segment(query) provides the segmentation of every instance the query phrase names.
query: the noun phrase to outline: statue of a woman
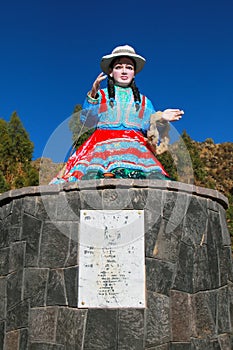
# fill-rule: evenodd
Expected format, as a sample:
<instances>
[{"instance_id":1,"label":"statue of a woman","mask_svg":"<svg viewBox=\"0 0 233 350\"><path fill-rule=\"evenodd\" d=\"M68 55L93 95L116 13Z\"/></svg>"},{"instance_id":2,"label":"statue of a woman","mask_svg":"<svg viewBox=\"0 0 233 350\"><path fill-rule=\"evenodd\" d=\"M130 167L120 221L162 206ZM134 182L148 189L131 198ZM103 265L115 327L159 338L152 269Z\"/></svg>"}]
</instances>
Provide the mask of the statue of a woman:
<instances>
[{"instance_id":1,"label":"statue of a woman","mask_svg":"<svg viewBox=\"0 0 233 350\"><path fill-rule=\"evenodd\" d=\"M54 178L50 183L52 184L90 179L95 179L108 177L123 178L136 178L171 179L156 157L156 150L160 153L165 150L168 142L168 136L169 122L179 120L184 112L179 109L167 109L162 112L156 112L150 100L144 95L140 93L135 83L135 76L144 67L145 59L136 53L130 45L115 47L111 54L103 56L100 64L102 71L94 81L91 91L87 94L80 117L82 123L91 128L95 127L95 131L71 156L66 164L63 174ZM100 89L101 82L107 78L107 88Z\"/></svg>"}]
</instances>

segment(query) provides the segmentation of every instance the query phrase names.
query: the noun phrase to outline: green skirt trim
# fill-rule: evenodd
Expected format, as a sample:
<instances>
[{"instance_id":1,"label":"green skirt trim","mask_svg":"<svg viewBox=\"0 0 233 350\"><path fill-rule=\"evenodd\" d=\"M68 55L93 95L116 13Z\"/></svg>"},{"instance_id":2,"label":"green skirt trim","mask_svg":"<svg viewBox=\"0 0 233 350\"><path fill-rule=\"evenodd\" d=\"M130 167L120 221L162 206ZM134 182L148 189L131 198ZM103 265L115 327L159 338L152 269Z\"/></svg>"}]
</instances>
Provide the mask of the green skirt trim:
<instances>
[{"instance_id":1,"label":"green skirt trim","mask_svg":"<svg viewBox=\"0 0 233 350\"><path fill-rule=\"evenodd\" d=\"M135 170L124 168L116 168L111 171L111 173L104 173L99 171L97 172L91 171L86 173L81 179L82 180L101 179L105 178L109 178L128 179L126 178L135 179L150 179L169 180L173 180L173 179L164 175L160 172L156 172L146 173L140 170Z\"/></svg>"}]
</instances>

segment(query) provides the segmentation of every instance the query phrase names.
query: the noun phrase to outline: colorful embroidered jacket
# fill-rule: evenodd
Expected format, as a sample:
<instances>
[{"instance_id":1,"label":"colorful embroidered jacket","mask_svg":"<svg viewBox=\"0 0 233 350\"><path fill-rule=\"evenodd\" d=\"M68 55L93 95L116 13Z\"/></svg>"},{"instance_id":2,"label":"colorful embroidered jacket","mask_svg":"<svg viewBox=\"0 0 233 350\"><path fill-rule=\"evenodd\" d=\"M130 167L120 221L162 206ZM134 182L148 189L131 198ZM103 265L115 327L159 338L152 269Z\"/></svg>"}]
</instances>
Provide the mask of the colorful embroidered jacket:
<instances>
[{"instance_id":1,"label":"colorful embroidered jacket","mask_svg":"<svg viewBox=\"0 0 233 350\"><path fill-rule=\"evenodd\" d=\"M100 90L98 98L94 99L88 95L83 105L83 110L80 117L81 122L86 124L84 125L88 127L95 127L99 129L128 130L126 129L141 131L145 136L150 124L150 115L155 112L154 108L150 100L141 94L141 102L139 110L137 112L136 109L133 93L131 88L126 88L115 86L115 99L113 108L110 106L107 89Z\"/></svg>"}]
</instances>

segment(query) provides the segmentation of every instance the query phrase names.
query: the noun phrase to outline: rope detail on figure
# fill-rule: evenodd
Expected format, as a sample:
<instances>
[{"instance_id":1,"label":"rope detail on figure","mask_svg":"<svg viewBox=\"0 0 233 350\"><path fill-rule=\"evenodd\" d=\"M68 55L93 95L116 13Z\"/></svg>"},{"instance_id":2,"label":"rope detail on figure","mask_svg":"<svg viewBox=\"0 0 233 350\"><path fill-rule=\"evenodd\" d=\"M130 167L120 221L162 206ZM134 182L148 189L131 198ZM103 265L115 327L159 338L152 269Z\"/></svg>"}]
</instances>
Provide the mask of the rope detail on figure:
<instances>
[{"instance_id":1,"label":"rope detail on figure","mask_svg":"<svg viewBox=\"0 0 233 350\"><path fill-rule=\"evenodd\" d=\"M163 153L167 151L170 139L169 136L170 125L169 122L162 120L162 113L164 112L158 111L150 116L150 127L147 132L148 143L149 143L154 153L158 155Z\"/></svg>"}]
</instances>

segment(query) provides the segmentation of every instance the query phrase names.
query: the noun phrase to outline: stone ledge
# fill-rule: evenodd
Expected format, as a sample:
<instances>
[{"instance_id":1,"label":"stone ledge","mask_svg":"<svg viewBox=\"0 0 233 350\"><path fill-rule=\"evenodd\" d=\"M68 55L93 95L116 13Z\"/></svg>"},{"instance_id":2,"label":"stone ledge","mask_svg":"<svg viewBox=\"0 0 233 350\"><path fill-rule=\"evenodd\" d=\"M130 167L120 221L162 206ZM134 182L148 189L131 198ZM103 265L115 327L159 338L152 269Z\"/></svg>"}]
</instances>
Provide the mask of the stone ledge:
<instances>
[{"instance_id":1,"label":"stone ledge","mask_svg":"<svg viewBox=\"0 0 233 350\"><path fill-rule=\"evenodd\" d=\"M225 217L226 198L217 191L178 182L155 180L130 180L104 179L57 185L28 187L0 194L0 350L64 350L85 349L106 350L119 348L128 350L145 349L151 350L220 349L229 350L233 344L233 320L231 316L233 305L233 270L230 238ZM95 210L110 209L144 210L144 227L145 237L142 248L145 253L145 297L147 308L78 308L80 265L85 262L80 258L80 210ZM113 272L124 271L113 266Z\"/></svg>"},{"instance_id":2,"label":"stone ledge","mask_svg":"<svg viewBox=\"0 0 233 350\"><path fill-rule=\"evenodd\" d=\"M149 180L127 179L101 179L99 180L86 180L81 182L69 183L54 185L45 185L37 186L25 187L18 189L8 191L4 193L0 194L0 204L3 204L5 202L9 202L13 199L21 197L28 196L51 194L57 194L63 191L72 191L76 190L80 191L85 190L101 189L132 188L150 188L185 193L211 199L219 203L227 210L229 204L227 197L218 191L211 189L174 181L160 180Z\"/></svg>"}]
</instances>

